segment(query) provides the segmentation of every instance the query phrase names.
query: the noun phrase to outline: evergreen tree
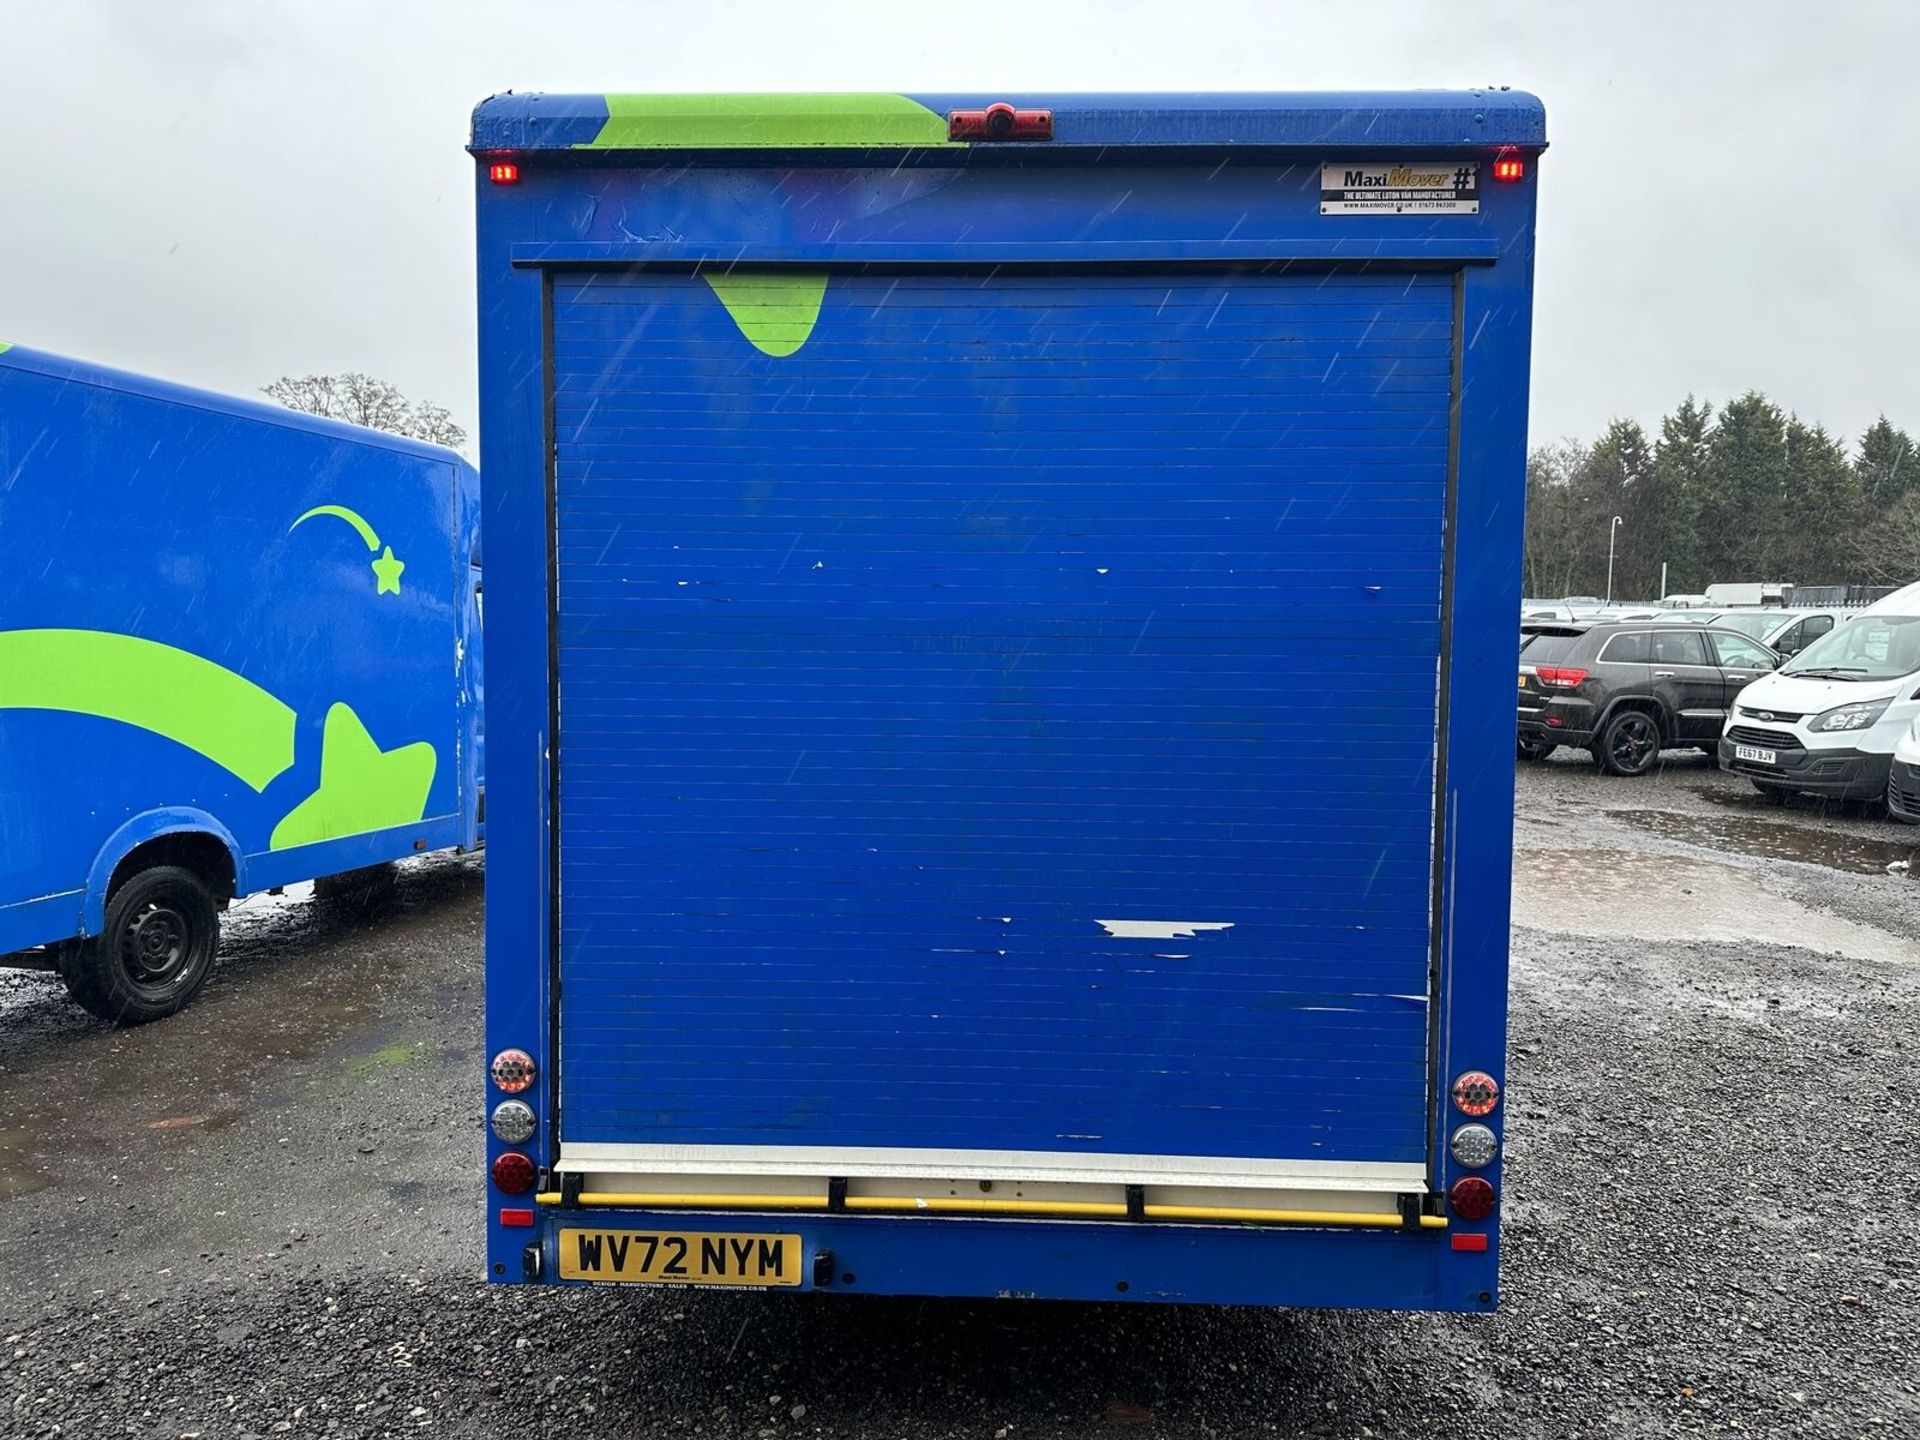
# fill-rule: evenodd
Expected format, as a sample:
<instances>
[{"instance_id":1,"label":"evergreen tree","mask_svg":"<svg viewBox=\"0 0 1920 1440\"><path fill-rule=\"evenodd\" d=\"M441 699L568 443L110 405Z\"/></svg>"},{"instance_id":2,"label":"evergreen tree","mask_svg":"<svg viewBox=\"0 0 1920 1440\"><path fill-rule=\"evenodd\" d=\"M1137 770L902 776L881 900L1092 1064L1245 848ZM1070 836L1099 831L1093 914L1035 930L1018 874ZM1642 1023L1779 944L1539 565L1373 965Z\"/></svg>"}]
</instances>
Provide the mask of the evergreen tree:
<instances>
[{"instance_id":1,"label":"evergreen tree","mask_svg":"<svg viewBox=\"0 0 1920 1440\"><path fill-rule=\"evenodd\" d=\"M1920 492L1920 457L1911 438L1904 431L1894 428L1883 414L1862 436L1854 470L1866 504L1875 511L1885 511L1905 497Z\"/></svg>"},{"instance_id":2,"label":"evergreen tree","mask_svg":"<svg viewBox=\"0 0 1920 1440\"><path fill-rule=\"evenodd\" d=\"M1698 536L1707 575L1713 578L1775 579L1778 506L1787 489L1789 466L1785 414L1758 392L1750 392L1724 406L1710 432L1703 474Z\"/></svg>"},{"instance_id":3,"label":"evergreen tree","mask_svg":"<svg viewBox=\"0 0 1920 1440\"><path fill-rule=\"evenodd\" d=\"M1654 464L1661 501L1661 519L1653 541L1654 586L1658 588L1661 563L1668 566L1667 590L1671 593L1699 593L1709 582L1699 536L1699 525L1704 493L1712 407L1689 396L1662 420L1660 437L1654 448Z\"/></svg>"}]
</instances>

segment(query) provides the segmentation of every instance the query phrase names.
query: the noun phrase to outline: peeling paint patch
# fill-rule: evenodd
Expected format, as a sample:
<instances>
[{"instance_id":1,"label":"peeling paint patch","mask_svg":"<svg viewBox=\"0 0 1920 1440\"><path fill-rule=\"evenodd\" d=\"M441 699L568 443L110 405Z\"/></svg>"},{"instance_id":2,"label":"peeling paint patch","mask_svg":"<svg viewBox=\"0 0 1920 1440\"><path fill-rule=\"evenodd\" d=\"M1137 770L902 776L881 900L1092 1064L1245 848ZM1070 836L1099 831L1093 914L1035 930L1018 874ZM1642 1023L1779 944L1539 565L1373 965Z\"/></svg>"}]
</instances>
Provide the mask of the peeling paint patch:
<instances>
[{"instance_id":1,"label":"peeling paint patch","mask_svg":"<svg viewBox=\"0 0 1920 1440\"><path fill-rule=\"evenodd\" d=\"M1113 938L1166 940L1195 938L1201 932L1223 931L1233 928L1233 922L1158 920L1095 920Z\"/></svg>"}]
</instances>

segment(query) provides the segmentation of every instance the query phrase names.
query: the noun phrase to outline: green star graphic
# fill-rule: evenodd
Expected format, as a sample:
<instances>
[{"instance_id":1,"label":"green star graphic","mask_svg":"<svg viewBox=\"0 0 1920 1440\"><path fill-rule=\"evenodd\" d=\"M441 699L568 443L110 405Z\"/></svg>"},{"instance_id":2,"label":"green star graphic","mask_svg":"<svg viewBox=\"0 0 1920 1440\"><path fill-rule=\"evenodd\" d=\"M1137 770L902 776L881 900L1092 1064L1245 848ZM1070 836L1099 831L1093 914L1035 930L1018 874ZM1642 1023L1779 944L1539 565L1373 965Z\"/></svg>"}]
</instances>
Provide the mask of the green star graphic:
<instances>
[{"instance_id":1,"label":"green star graphic","mask_svg":"<svg viewBox=\"0 0 1920 1440\"><path fill-rule=\"evenodd\" d=\"M330 708L324 722L319 788L281 820L270 836L270 848L275 850L417 822L423 814L436 768L436 751L429 742L416 742L383 752L349 705L337 703Z\"/></svg>"},{"instance_id":2,"label":"green star graphic","mask_svg":"<svg viewBox=\"0 0 1920 1440\"><path fill-rule=\"evenodd\" d=\"M376 594L393 593L400 594L400 576L405 567L404 562L395 557L391 546L387 546L380 557L369 563L377 578Z\"/></svg>"}]
</instances>

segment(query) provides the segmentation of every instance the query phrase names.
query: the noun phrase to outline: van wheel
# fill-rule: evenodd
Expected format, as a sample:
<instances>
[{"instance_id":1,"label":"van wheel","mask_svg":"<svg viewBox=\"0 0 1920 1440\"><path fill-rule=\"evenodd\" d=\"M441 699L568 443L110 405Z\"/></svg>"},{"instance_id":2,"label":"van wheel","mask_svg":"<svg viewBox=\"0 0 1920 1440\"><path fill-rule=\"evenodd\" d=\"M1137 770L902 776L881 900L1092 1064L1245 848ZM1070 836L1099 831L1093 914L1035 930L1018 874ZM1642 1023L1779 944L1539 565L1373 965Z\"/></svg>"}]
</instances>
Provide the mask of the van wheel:
<instances>
[{"instance_id":1,"label":"van wheel","mask_svg":"<svg viewBox=\"0 0 1920 1440\"><path fill-rule=\"evenodd\" d=\"M1543 760L1551 756L1558 747L1557 742L1538 737L1520 735L1517 739L1517 755L1519 759L1533 761Z\"/></svg>"},{"instance_id":2,"label":"van wheel","mask_svg":"<svg viewBox=\"0 0 1920 1440\"><path fill-rule=\"evenodd\" d=\"M1605 726L1595 752L1600 768L1609 775L1635 776L1644 774L1652 768L1660 752L1661 740L1658 722L1652 716L1640 711L1623 711L1616 714Z\"/></svg>"},{"instance_id":3,"label":"van wheel","mask_svg":"<svg viewBox=\"0 0 1920 1440\"><path fill-rule=\"evenodd\" d=\"M98 1018L125 1025L145 1023L176 1013L194 998L210 975L218 943L218 905L206 884L197 873L179 866L156 866L126 877L108 898L102 932L71 948L63 958L62 975L71 997Z\"/></svg>"}]
</instances>

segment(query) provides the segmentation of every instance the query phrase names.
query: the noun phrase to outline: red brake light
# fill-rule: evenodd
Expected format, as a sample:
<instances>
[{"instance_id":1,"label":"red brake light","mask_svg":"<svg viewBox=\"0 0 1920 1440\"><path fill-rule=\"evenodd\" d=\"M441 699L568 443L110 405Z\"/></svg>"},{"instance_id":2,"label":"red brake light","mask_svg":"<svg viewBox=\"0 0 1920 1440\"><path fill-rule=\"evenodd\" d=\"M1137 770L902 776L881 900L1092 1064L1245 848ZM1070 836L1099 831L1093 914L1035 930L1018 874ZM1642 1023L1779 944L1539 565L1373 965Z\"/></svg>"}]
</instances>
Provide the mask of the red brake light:
<instances>
[{"instance_id":1,"label":"red brake light","mask_svg":"<svg viewBox=\"0 0 1920 1440\"><path fill-rule=\"evenodd\" d=\"M1479 1221L1491 1214L1495 1204L1496 1194L1492 1184L1476 1175L1458 1180L1449 1191L1449 1206L1454 1216L1465 1221Z\"/></svg>"},{"instance_id":2,"label":"red brake light","mask_svg":"<svg viewBox=\"0 0 1920 1440\"><path fill-rule=\"evenodd\" d=\"M1585 668L1543 665L1535 667L1536 676L1543 685L1570 689L1577 688L1587 677L1589 672Z\"/></svg>"},{"instance_id":3,"label":"red brake light","mask_svg":"<svg viewBox=\"0 0 1920 1440\"><path fill-rule=\"evenodd\" d=\"M1479 1071L1467 1071L1457 1077L1451 1089L1452 1101L1463 1114L1477 1118L1490 1114L1498 1106L1500 1094L1497 1082L1487 1073Z\"/></svg>"},{"instance_id":4,"label":"red brake light","mask_svg":"<svg viewBox=\"0 0 1920 1440\"><path fill-rule=\"evenodd\" d=\"M512 1195L523 1194L535 1184L536 1172L533 1162L527 1155L516 1151L507 1151L496 1157L491 1168L493 1184L504 1193Z\"/></svg>"},{"instance_id":5,"label":"red brake light","mask_svg":"<svg viewBox=\"0 0 1920 1440\"><path fill-rule=\"evenodd\" d=\"M517 163L507 161L496 161L489 165L489 177L494 184L516 184L521 176Z\"/></svg>"},{"instance_id":6,"label":"red brake light","mask_svg":"<svg viewBox=\"0 0 1920 1440\"><path fill-rule=\"evenodd\" d=\"M1497 181L1506 182L1517 182L1525 177L1525 161L1517 155L1503 155L1496 158L1492 167L1493 178Z\"/></svg>"},{"instance_id":7,"label":"red brake light","mask_svg":"<svg viewBox=\"0 0 1920 1440\"><path fill-rule=\"evenodd\" d=\"M981 110L954 110L949 114L950 140L1050 140L1053 135L1053 116L1049 109L1018 109L1002 101Z\"/></svg>"}]
</instances>

